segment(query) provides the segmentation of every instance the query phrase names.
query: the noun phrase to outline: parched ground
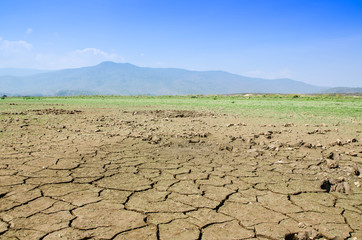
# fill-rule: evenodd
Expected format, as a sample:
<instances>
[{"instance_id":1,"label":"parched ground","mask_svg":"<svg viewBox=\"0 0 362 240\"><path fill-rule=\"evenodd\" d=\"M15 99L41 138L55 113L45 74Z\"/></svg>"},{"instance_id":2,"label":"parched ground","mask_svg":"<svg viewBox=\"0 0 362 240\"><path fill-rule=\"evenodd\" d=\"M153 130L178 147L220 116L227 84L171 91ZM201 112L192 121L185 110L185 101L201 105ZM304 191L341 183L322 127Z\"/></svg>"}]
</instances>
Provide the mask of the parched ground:
<instances>
[{"instance_id":1,"label":"parched ground","mask_svg":"<svg viewBox=\"0 0 362 240\"><path fill-rule=\"evenodd\" d=\"M361 133L362 129L360 123L335 125L285 122L271 123L264 119L242 117L235 115L197 111L155 110L133 110L90 108L65 110L60 106L20 112L1 112L0 129L0 239L196 239L315 239L319 238L336 239L362 239L362 211L361 170L362 162Z\"/></svg>"}]
</instances>

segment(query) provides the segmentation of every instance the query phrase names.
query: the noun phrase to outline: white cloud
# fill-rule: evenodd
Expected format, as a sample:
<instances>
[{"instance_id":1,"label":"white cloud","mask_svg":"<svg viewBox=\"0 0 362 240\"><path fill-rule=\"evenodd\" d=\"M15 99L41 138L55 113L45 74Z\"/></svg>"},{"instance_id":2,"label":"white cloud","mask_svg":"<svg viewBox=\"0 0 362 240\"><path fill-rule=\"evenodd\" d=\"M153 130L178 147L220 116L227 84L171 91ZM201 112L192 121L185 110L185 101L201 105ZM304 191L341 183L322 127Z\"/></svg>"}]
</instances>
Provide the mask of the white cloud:
<instances>
[{"instance_id":1,"label":"white cloud","mask_svg":"<svg viewBox=\"0 0 362 240\"><path fill-rule=\"evenodd\" d=\"M245 73L244 75L252 77L263 78L270 79L287 78L291 78L292 76L291 71L288 69L281 69L283 70L269 72L258 70L252 70Z\"/></svg>"},{"instance_id":2,"label":"white cloud","mask_svg":"<svg viewBox=\"0 0 362 240\"><path fill-rule=\"evenodd\" d=\"M86 48L81 50L76 50L75 53L79 53L82 54L86 53L87 54L100 55L104 56L108 54L98 49L94 48Z\"/></svg>"},{"instance_id":3,"label":"white cloud","mask_svg":"<svg viewBox=\"0 0 362 240\"><path fill-rule=\"evenodd\" d=\"M123 62L124 58L116 53L112 53L106 52L96 48L86 48L82 49L79 49L71 52L59 58L59 64L62 68L69 67L79 67L95 65L100 63L101 62L106 61Z\"/></svg>"},{"instance_id":4,"label":"white cloud","mask_svg":"<svg viewBox=\"0 0 362 240\"><path fill-rule=\"evenodd\" d=\"M33 29L31 28L27 28L26 33L28 35L32 33L33 31Z\"/></svg>"},{"instance_id":5,"label":"white cloud","mask_svg":"<svg viewBox=\"0 0 362 240\"><path fill-rule=\"evenodd\" d=\"M112 53L106 52L96 48L83 48L85 49L80 49L69 52L63 55L47 54L36 54L35 59L39 66L39 67L46 68L56 69L67 68L74 68L79 67L90 66L98 64L101 62L106 61L123 62L124 58L116 53Z\"/></svg>"},{"instance_id":6,"label":"white cloud","mask_svg":"<svg viewBox=\"0 0 362 240\"><path fill-rule=\"evenodd\" d=\"M3 39L0 36L0 52L5 55L8 54L24 51L24 50L28 51L28 50L32 49L32 45L29 43L25 41L20 40L18 41L11 41Z\"/></svg>"},{"instance_id":7,"label":"white cloud","mask_svg":"<svg viewBox=\"0 0 362 240\"><path fill-rule=\"evenodd\" d=\"M108 53L96 48L84 48L86 49L78 50L77 50L71 53L71 55L80 57L82 58L87 57L96 58L102 61L111 61L120 62L124 61L124 58L114 53Z\"/></svg>"},{"instance_id":8,"label":"white cloud","mask_svg":"<svg viewBox=\"0 0 362 240\"><path fill-rule=\"evenodd\" d=\"M36 52L37 49L27 42L22 40L14 41L5 40L0 37L0 68L8 67L25 68L57 69L90 66L98 64L101 62L106 61L123 62L125 58L113 52L108 52L95 48L87 48L75 50L64 54L58 54L46 52Z\"/></svg>"},{"instance_id":9,"label":"white cloud","mask_svg":"<svg viewBox=\"0 0 362 240\"><path fill-rule=\"evenodd\" d=\"M27 64L31 63L31 58L34 62L34 59L32 59L33 53L33 48L31 44L25 41L20 40L18 41L12 41L4 39L0 37L0 68L7 67L25 67L28 65Z\"/></svg>"}]
</instances>

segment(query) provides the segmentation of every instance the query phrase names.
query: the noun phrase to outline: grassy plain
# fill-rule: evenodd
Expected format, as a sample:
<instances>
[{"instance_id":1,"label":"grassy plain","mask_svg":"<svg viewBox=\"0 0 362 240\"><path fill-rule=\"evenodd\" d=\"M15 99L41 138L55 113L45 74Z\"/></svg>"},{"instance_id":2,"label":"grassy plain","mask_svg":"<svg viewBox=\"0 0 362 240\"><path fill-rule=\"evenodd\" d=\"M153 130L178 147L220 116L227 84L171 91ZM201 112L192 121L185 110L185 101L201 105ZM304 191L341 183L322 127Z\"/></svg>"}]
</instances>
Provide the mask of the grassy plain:
<instances>
[{"instance_id":1,"label":"grassy plain","mask_svg":"<svg viewBox=\"0 0 362 240\"><path fill-rule=\"evenodd\" d=\"M25 110L28 108L38 108L42 106L46 108L48 104L58 104L70 108L108 108L147 109L201 110L231 113L248 117L268 118L274 121L284 121L288 119L299 122L307 121L313 123L322 121L328 123L332 123L356 121L360 121L362 116L362 98L357 96L325 95L307 95L303 96L297 95L246 95L224 96L220 95L214 96L197 96L194 95L190 96L86 96L64 97L24 97L8 98L0 101L3 102L10 102L20 104L9 108L15 110ZM0 105L0 111L7 111L7 105Z\"/></svg>"}]
</instances>

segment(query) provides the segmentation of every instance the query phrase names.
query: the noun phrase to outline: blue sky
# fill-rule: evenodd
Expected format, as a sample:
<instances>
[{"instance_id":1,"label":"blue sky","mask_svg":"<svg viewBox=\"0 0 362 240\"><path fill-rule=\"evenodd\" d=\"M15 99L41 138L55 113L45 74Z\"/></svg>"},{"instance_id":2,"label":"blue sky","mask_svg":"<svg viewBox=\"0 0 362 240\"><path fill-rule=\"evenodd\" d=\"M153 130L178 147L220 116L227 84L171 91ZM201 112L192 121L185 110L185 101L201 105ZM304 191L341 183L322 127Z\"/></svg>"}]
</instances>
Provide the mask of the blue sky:
<instances>
[{"instance_id":1,"label":"blue sky","mask_svg":"<svg viewBox=\"0 0 362 240\"><path fill-rule=\"evenodd\" d=\"M118 62L128 62L139 66L184 68L195 70L223 70L246 76L269 78L290 78L321 86L353 86L362 87L362 0L322 0L318 1L308 0L181 0L53 0L0 0L0 68L12 67L23 68L56 69L94 65L107 60Z\"/></svg>"}]
</instances>

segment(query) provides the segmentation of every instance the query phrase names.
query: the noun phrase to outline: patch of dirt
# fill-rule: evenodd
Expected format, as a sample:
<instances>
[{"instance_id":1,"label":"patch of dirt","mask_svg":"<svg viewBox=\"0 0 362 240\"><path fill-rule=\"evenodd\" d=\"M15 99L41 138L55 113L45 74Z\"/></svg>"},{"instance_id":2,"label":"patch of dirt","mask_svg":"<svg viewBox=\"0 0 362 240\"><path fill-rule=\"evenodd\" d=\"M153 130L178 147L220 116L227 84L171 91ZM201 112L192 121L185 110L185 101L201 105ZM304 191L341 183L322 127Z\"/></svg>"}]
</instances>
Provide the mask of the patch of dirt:
<instances>
[{"instance_id":1,"label":"patch of dirt","mask_svg":"<svg viewBox=\"0 0 362 240\"><path fill-rule=\"evenodd\" d=\"M360 125L339 124L337 130L322 124L317 129L309 124L271 122L267 119L254 119L237 116L194 111L168 110L132 111L120 109L91 109L69 110L52 108L48 109L27 111L25 117L2 113L0 141L0 239L217 239L285 239L289 240L328 239L360 239L362 230L361 220L362 193L361 188L362 150Z\"/></svg>"},{"instance_id":2,"label":"patch of dirt","mask_svg":"<svg viewBox=\"0 0 362 240\"><path fill-rule=\"evenodd\" d=\"M3 115L27 115L27 113L25 112L1 112L0 114Z\"/></svg>"},{"instance_id":3,"label":"patch of dirt","mask_svg":"<svg viewBox=\"0 0 362 240\"><path fill-rule=\"evenodd\" d=\"M214 114L209 112L202 112L186 110L144 110L140 111L136 111L132 112L132 115L142 115L151 116L157 118L192 118L208 116L214 116ZM123 112L127 113L129 112L125 111Z\"/></svg>"},{"instance_id":4,"label":"patch of dirt","mask_svg":"<svg viewBox=\"0 0 362 240\"><path fill-rule=\"evenodd\" d=\"M67 114L77 114L83 112L80 110L69 110L54 108L50 108L48 109L32 110L30 111L33 112L37 115L52 114L56 115Z\"/></svg>"}]
</instances>

